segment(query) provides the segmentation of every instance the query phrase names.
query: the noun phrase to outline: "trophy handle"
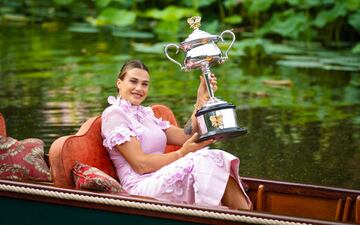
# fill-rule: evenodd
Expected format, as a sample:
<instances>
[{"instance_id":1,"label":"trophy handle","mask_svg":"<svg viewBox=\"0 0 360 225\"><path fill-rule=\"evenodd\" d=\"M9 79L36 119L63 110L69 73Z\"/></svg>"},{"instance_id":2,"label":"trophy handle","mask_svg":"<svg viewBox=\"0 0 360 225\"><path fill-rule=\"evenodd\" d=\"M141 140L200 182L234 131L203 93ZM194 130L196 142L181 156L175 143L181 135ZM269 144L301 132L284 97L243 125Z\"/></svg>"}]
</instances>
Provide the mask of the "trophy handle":
<instances>
[{"instance_id":1,"label":"trophy handle","mask_svg":"<svg viewBox=\"0 0 360 225\"><path fill-rule=\"evenodd\" d=\"M164 52L167 58L174 63L180 66L181 70L184 70L185 68L186 67L182 66L182 64L170 57L167 52L168 48L173 47L177 48L176 49L176 54L178 54L179 50L179 46L175 44L167 44L165 47Z\"/></svg>"},{"instance_id":2,"label":"trophy handle","mask_svg":"<svg viewBox=\"0 0 360 225\"><path fill-rule=\"evenodd\" d=\"M224 40L222 36L227 33L232 35L232 41L228 48L224 54L226 56L222 57L224 61L225 60L228 58L228 53L230 49L233 45L235 41L236 38L234 33L233 32L229 30L227 30L223 31L220 35L220 37L221 41L225 41Z\"/></svg>"}]
</instances>

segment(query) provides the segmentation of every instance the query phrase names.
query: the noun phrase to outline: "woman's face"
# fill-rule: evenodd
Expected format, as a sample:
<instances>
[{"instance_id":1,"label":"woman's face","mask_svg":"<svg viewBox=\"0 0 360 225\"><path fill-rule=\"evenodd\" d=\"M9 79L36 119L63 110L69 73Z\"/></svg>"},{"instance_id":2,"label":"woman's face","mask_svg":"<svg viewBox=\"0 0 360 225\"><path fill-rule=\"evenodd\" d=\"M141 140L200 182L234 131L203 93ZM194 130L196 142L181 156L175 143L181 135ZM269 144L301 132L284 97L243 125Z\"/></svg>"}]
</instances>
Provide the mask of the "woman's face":
<instances>
[{"instance_id":1,"label":"woman's face","mask_svg":"<svg viewBox=\"0 0 360 225\"><path fill-rule=\"evenodd\" d=\"M123 79L123 80L118 79L117 82L117 86L119 90L119 95L120 93L121 97L125 99L134 105L140 105L145 99L147 97L149 85L149 77L150 79L148 72L144 70L136 68L134 68L128 71L127 71Z\"/></svg>"}]
</instances>

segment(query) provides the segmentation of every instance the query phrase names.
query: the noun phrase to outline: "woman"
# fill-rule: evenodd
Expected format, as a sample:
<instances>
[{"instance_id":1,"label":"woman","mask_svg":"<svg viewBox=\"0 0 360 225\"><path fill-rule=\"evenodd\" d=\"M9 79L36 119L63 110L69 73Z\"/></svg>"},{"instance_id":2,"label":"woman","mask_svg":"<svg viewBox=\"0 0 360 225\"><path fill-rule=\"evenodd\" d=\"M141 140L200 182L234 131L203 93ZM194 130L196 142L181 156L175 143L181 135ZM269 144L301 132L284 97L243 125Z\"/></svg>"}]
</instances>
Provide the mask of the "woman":
<instances>
[{"instance_id":1,"label":"woman","mask_svg":"<svg viewBox=\"0 0 360 225\"><path fill-rule=\"evenodd\" d=\"M105 109L102 115L102 130L103 142L116 168L119 179L125 190L134 195L141 195L174 202L214 206L222 204L234 209L251 209L251 203L242 186L238 175L239 159L228 153L220 150L209 150L206 146L214 142L214 139L196 143L198 137L195 116L196 108L189 122L184 129L169 125L169 122L156 118L150 107L146 107L139 105L147 98L150 80L149 71L141 61L133 60L126 63L120 71L116 84L118 91L118 97L109 97L108 102L112 105ZM195 108L201 107L208 99L205 82L201 76ZM183 146L177 151L164 154L165 144L173 144ZM212 76L211 83L216 91L216 78Z\"/></svg>"}]
</instances>

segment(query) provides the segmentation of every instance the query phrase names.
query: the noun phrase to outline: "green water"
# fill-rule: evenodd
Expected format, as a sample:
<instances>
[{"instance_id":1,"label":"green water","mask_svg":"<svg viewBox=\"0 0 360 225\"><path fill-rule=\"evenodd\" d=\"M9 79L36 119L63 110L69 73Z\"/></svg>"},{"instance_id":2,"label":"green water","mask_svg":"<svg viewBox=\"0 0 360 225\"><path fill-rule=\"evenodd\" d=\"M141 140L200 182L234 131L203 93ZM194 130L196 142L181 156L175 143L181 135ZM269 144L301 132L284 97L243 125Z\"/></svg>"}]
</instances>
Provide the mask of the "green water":
<instances>
[{"instance_id":1,"label":"green water","mask_svg":"<svg viewBox=\"0 0 360 225\"><path fill-rule=\"evenodd\" d=\"M212 71L217 74L219 86L216 96L236 105L239 124L248 129L249 133L245 136L217 144L213 147L225 149L241 158L240 175L251 177L360 189L360 57L340 51L332 52L319 47L286 54L277 54L275 50L268 56L258 60L244 57L240 50L230 52L228 61L220 66L213 67ZM149 66L151 74L150 96L144 104L160 103L165 104L173 109L180 124L184 124L192 112L200 71L183 72L174 64L167 60L162 53L147 51L147 40L117 38L105 33L72 33L60 27L49 29L33 26L12 25L0 27L0 110L6 118L8 135L20 139L35 137L43 139L46 144L46 152L54 140L61 136L74 133L87 118L99 115L107 105L106 98L110 95L115 95L115 75L125 60L135 58L143 60ZM267 80L284 80L292 82L290 86L275 86L263 84ZM297 49L301 49L300 45L293 44Z\"/></svg>"}]
</instances>

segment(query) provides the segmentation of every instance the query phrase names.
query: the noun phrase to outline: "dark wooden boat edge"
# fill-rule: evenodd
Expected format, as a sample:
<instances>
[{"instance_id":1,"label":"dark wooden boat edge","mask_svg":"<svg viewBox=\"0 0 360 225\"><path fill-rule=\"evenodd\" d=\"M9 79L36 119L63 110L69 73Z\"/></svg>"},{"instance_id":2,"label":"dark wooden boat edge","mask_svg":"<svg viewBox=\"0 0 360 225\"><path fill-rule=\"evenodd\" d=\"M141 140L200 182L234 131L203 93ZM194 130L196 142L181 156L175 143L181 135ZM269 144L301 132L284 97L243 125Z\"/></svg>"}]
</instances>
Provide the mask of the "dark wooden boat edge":
<instances>
[{"instance_id":1,"label":"dark wooden boat edge","mask_svg":"<svg viewBox=\"0 0 360 225\"><path fill-rule=\"evenodd\" d=\"M205 207L186 204L181 204L159 201L152 199L139 196L132 196L125 194L109 194L55 187L50 183L45 184L33 183L5 180L0 180L0 193L1 199L7 198L41 202L45 203L98 210L123 214L161 218L171 220L204 224L349 224L338 221L323 220L308 218L275 214L261 211L250 211L232 210L224 207ZM250 186L258 182L271 184L271 181L249 178L244 178L245 182L249 182ZM299 189L300 184L287 183L286 185L297 186ZM347 192L354 194L352 189ZM283 182L277 182L276 187ZM359 194L357 201L360 201Z\"/></svg>"}]
</instances>

